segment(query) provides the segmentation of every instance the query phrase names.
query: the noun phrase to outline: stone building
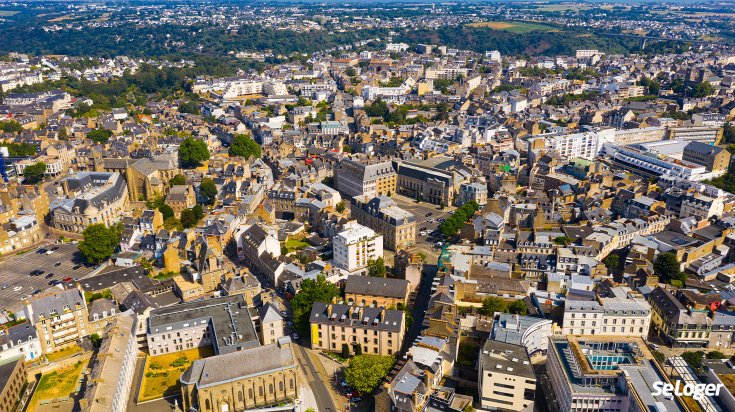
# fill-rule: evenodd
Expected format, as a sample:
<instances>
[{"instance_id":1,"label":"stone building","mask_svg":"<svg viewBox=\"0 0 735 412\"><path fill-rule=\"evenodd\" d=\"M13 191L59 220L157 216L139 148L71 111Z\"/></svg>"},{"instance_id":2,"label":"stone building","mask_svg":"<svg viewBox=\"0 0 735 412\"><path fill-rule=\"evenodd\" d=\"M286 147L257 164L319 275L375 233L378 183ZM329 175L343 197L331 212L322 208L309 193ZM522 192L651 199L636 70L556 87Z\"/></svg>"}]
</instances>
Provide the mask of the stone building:
<instances>
[{"instance_id":1,"label":"stone building","mask_svg":"<svg viewBox=\"0 0 735 412\"><path fill-rule=\"evenodd\" d=\"M388 196L380 196L372 198L365 196L357 196L352 198L351 216L355 218L359 224L369 227L382 235L385 248L394 251L405 249L414 245L416 236L416 219L413 214L397 206L396 202Z\"/></svg>"},{"instance_id":2,"label":"stone building","mask_svg":"<svg viewBox=\"0 0 735 412\"><path fill-rule=\"evenodd\" d=\"M281 339L276 343L197 360L182 374L180 380L183 403L182 410L187 411L194 409L201 412L238 411L292 402L299 396L298 366L291 345L290 339L286 337Z\"/></svg>"}]
</instances>

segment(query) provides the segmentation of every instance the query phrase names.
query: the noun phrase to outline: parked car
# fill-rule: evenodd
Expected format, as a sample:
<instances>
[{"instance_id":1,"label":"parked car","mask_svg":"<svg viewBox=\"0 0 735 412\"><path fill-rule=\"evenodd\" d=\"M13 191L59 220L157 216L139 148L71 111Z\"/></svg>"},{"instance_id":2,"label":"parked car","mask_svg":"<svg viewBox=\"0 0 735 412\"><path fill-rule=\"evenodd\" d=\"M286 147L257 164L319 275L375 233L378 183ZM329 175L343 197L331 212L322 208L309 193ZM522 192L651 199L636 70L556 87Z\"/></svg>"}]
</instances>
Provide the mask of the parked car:
<instances>
[{"instance_id":1,"label":"parked car","mask_svg":"<svg viewBox=\"0 0 735 412\"><path fill-rule=\"evenodd\" d=\"M68 282L72 282L73 280L74 279L70 277L66 277L61 280L66 283Z\"/></svg>"},{"instance_id":2,"label":"parked car","mask_svg":"<svg viewBox=\"0 0 735 412\"><path fill-rule=\"evenodd\" d=\"M36 295L41 293L43 291L40 289L36 289L32 294L32 295Z\"/></svg>"},{"instance_id":3,"label":"parked car","mask_svg":"<svg viewBox=\"0 0 735 412\"><path fill-rule=\"evenodd\" d=\"M4 290L9 288L11 286L8 284L4 284L1 289Z\"/></svg>"},{"instance_id":4,"label":"parked car","mask_svg":"<svg viewBox=\"0 0 735 412\"><path fill-rule=\"evenodd\" d=\"M57 285L62 284L62 281L58 280L59 279L55 279L48 282L48 285L52 286L56 286Z\"/></svg>"},{"instance_id":5,"label":"parked car","mask_svg":"<svg viewBox=\"0 0 735 412\"><path fill-rule=\"evenodd\" d=\"M78 264L76 266L75 264L72 268L72 270L77 270L83 266Z\"/></svg>"},{"instance_id":6,"label":"parked car","mask_svg":"<svg viewBox=\"0 0 735 412\"><path fill-rule=\"evenodd\" d=\"M13 288L13 292L17 292L21 290L22 290L22 286L17 286Z\"/></svg>"},{"instance_id":7,"label":"parked car","mask_svg":"<svg viewBox=\"0 0 735 412\"><path fill-rule=\"evenodd\" d=\"M31 271L30 274L32 276L39 276L44 274L45 272L45 271L38 269Z\"/></svg>"},{"instance_id":8,"label":"parked car","mask_svg":"<svg viewBox=\"0 0 735 412\"><path fill-rule=\"evenodd\" d=\"M433 215L433 213L431 212L429 212L424 216L429 217Z\"/></svg>"},{"instance_id":9,"label":"parked car","mask_svg":"<svg viewBox=\"0 0 735 412\"><path fill-rule=\"evenodd\" d=\"M36 253L41 254L45 254L47 251L47 249L43 248L39 248L36 252Z\"/></svg>"},{"instance_id":10,"label":"parked car","mask_svg":"<svg viewBox=\"0 0 735 412\"><path fill-rule=\"evenodd\" d=\"M48 273L45 277L45 279L49 279L55 276L54 275L53 273Z\"/></svg>"},{"instance_id":11,"label":"parked car","mask_svg":"<svg viewBox=\"0 0 735 412\"><path fill-rule=\"evenodd\" d=\"M58 267L63 263L59 262L56 262L54 265L54 267Z\"/></svg>"}]
</instances>

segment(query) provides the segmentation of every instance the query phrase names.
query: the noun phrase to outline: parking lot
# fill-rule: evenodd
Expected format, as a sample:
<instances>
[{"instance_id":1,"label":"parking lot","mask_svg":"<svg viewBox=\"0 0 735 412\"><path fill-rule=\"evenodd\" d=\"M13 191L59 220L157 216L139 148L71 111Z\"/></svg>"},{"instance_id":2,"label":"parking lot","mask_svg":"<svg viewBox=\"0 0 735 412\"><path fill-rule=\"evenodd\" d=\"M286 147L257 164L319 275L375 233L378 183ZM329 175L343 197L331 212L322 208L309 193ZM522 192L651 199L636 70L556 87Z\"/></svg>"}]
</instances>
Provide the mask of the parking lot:
<instances>
[{"instance_id":1,"label":"parking lot","mask_svg":"<svg viewBox=\"0 0 735 412\"><path fill-rule=\"evenodd\" d=\"M29 296L36 290L44 291L52 287L49 282L66 278L80 279L92 272L93 268L82 265L77 246L73 244L51 244L42 247L47 250L59 248L49 254L36 253L38 249L33 249L23 254L6 257L0 264L0 306L13 311L23 308L21 300L22 296ZM30 273L35 270L39 270L45 273L31 277Z\"/></svg>"},{"instance_id":2,"label":"parking lot","mask_svg":"<svg viewBox=\"0 0 735 412\"><path fill-rule=\"evenodd\" d=\"M437 230L440 224L439 219L447 219L456 208L452 206L446 207L442 210L439 206L424 202L416 203L415 200L395 193L392 197L401 208L414 214L417 224L416 244L419 245L423 243L433 243L429 240L431 231ZM419 235L422 230L429 232L425 235Z\"/></svg>"}]
</instances>

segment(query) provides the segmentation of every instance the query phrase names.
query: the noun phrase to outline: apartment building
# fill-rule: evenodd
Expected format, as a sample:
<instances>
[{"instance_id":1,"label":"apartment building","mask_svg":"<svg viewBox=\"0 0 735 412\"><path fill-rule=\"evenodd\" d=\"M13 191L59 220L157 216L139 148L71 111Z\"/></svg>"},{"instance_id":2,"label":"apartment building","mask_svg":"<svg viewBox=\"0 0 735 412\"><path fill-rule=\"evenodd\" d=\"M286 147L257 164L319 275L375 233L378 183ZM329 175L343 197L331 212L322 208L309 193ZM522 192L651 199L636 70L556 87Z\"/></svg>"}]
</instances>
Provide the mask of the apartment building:
<instances>
[{"instance_id":1,"label":"apartment building","mask_svg":"<svg viewBox=\"0 0 735 412\"><path fill-rule=\"evenodd\" d=\"M284 320L275 304L269 302L258 308L258 317L256 327L260 336L262 345L274 344L285 335Z\"/></svg>"},{"instance_id":2,"label":"apartment building","mask_svg":"<svg viewBox=\"0 0 735 412\"><path fill-rule=\"evenodd\" d=\"M569 160L577 157L589 160L593 160L601 151L605 143L612 142L615 138L615 129L611 128L599 128L601 129L589 130L579 133L565 134L549 137L551 149L557 152L563 158Z\"/></svg>"},{"instance_id":3,"label":"apartment building","mask_svg":"<svg viewBox=\"0 0 735 412\"><path fill-rule=\"evenodd\" d=\"M366 273L369 261L378 259L383 257L383 236L378 234L370 228L357 223L353 223L345 226L344 230L333 237L333 257L335 266L351 274L359 274Z\"/></svg>"},{"instance_id":4,"label":"apartment building","mask_svg":"<svg viewBox=\"0 0 735 412\"><path fill-rule=\"evenodd\" d=\"M410 291L409 283L406 279L384 278L376 278L367 276L351 275L346 278L344 288L345 298L350 304L354 303L360 305L369 305L374 307L397 308L401 305L406 307Z\"/></svg>"},{"instance_id":5,"label":"apartment building","mask_svg":"<svg viewBox=\"0 0 735 412\"><path fill-rule=\"evenodd\" d=\"M480 353L477 364L478 370L478 394L480 406L485 410L532 411L535 399L536 379L529 357L524 346L493 340L487 340L484 344Z\"/></svg>"},{"instance_id":6,"label":"apartment building","mask_svg":"<svg viewBox=\"0 0 735 412\"><path fill-rule=\"evenodd\" d=\"M637 337L571 336L550 338L547 362L547 372L555 401L554 410L574 412L636 412L661 411L674 412L688 410L683 408L682 403L673 397L661 395L653 396L651 389L654 383L660 381L671 383L649 350L644 340Z\"/></svg>"},{"instance_id":7,"label":"apartment building","mask_svg":"<svg viewBox=\"0 0 735 412\"><path fill-rule=\"evenodd\" d=\"M127 186L122 176L116 172L111 173L103 172L81 172L62 180L62 186L67 197L59 202L54 202L51 206L54 226L58 229L70 232L81 233L90 225L100 223L109 226L118 221L127 210L129 201Z\"/></svg>"},{"instance_id":8,"label":"apartment building","mask_svg":"<svg viewBox=\"0 0 735 412\"><path fill-rule=\"evenodd\" d=\"M708 305L705 297L690 290L681 290L673 293L666 289L658 287L647 296L652 308L652 323L659 337L665 342L673 347L709 347L730 346L732 339L732 330L726 346L723 342L715 342L710 339L717 314L713 314Z\"/></svg>"},{"instance_id":9,"label":"apartment building","mask_svg":"<svg viewBox=\"0 0 735 412\"><path fill-rule=\"evenodd\" d=\"M595 300L589 301L566 300L564 309L562 333L570 335L639 336L646 339L649 330L651 317L651 306L640 294L625 286L617 286L608 289L603 295L599 291Z\"/></svg>"},{"instance_id":10,"label":"apartment building","mask_svg":"<svg viewBox=\"0 0 735 412\"><path fill-rule=\"evenodd\" d=\"M225 297L180 304L175 306L155 309L151 311L148 318L147 335L148 348L152 356L182 351L197 347L212 346L216 354L227 353L254 347L259 345L258 337L245 301L242 295L234 295Z\"/></svg>"},{"instance_id":11,"label":"apartment building","mask_svg":"<svg viewBox=\"0 0 735 412\"><path fill-rule=\"evenodd\" d=\"M26 315L33 326L40 341L42 352L47 354L75 344L81 338L91 333L88 323L89 315L87 306L81 286L65 290L54 290L31 297L30 301L26 302Z\"/></svg>"},{"instance_id":12,"label":"apartment building","mask_svg":"<svg viewBox=\"0 0 735 412\"><path fill-rule=\"evenodd\" d=\"M334 352L341 352L345 346L349 348L349 353L384 355L392 355L399 352L405 335L405 313L400 310L394 310L350 304L315 302L309 317L312 349L324 350Z\"/></svg>"},{"instance_id":13,"label":"apartment building","mask_svg":"<svg viewBox=\"0 0 735 412\"><path fill-rule=\"evenodd\" d=\"M0 361L7 359L14 358L18 356L23 356L27 362L37 358L42 354L40 344L36 330L28 321L9 327L4 334L0 334Z\"/></svg>"},{"instance_id":14,"label":"apartment building","mask_svg":"<svg viewBox=\"0 0 735 412\"><path fill-rule=\"evenodd\" d=\"M20 356L0 361L0 411L12 411L20 399L21 393L27 382L27 376L25 360L22 356Z\"/></svg>"},{"instance_id":15,"label":"apartment building","mask_svg":"<svg viewBox=\"0 0 735 412\"><path fill-rule=\"evenodd\" d=\"M381 161L372 163L355 159L346 159L339 163L334 173L336 186L339 191L349 197L364 195L371 198L381 195L389 195L396 192L397 175L390 161Z\"/></svg>"},{"instance_id":16,"label":"apartment building","mask_svg":"<svg viewBox=\"0 0 735 412\"><path fill-rule=\"evenodd\" d=\"M372 198L363 195L352 197L351 215L360 224L369 227L383 236L384 247L389 250L396 251L409 248L415 244L416 230L416 219L413 214L399 207L394 200L386 196L379 196Z\"/></svg>"}]
</instances>

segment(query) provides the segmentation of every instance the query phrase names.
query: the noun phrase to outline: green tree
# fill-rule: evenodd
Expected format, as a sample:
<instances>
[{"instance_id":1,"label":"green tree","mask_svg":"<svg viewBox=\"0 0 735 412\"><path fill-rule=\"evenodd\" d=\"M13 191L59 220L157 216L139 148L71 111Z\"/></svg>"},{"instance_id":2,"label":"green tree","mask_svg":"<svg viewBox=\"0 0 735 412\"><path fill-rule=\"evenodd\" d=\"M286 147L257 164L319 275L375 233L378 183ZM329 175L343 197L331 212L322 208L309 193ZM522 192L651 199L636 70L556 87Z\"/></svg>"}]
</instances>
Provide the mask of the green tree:
<instances>
[{"instance_id":1,"label":"green tree","mask_svg":"<svg viewBox=\"0 0 735 412\"><path fill-rule=\"evenodd\" d=\"M509 313L514 314L522 315L526 315L528 313L528 309L526 304L525 303L522 299L519 299L509 305L507 309Z\"/></svg>"},{"instance_id":2,"label":"green tree","mask_svg":"<svg viewBox=\"0 0 735 412\"><path fill-rule=\"evenodd\" d=\"M95 334L90 335L90 340L94 348L98 348L100 347L102 342L102 338L97 333L93 333Z\"/></svg>"},{"instance_id":3,"label":"green tree","mask_svg":"<svg viewBox=\"0 0 735 412\"><path fill-rule=\"evenodd\" d=\"M29 184L36 184L42 181L45 175L46 169L46 164L42 162L37 162L26 167L23 171L24 183Z\"/></svg>"},{"instance_id":4,"label":"green tree","mask_svg":"<svg viewBox=\"0 0 735 412\"><path fill-rule=\"evenodd\" d=\"M308 331L309 317L314 303L319 302L330 303L334 297L340 297L340 290L338 286L327 281L323 275L319 275L316 279L305 279L302 283L301 288L297 294L290 301L293 315L293 319L297 329L305 335Z\"/></svg>"},{"instance_id":5,"label":"green tree","mask_svg":"<svg viewBox=\"0 0 735 412\"><path fill-rule=\"evenodd\" d=\"M603 258L603 262L605 265L609 270L613 270L619 267L619 256L615 253L610 253L604 260Z\"/></svg>"},{"instance_id":6,"label":"green tree","mask_svg":"<svg viewBox=\"0 0 735 412\"><path fill-rule=\"evenodd\" d=\"M83 240L79 244L78 248L83 257L89 262L95 264L107 259L114 253L119 243L120 235L119 227L115 226L109 228L102 224L92 224L83 231Z\"/></svg>"},{"instance_id":7,"label":"green tree","mask_svg":"<svg viewBox=\"0 0 735 412\"><path fill-rule=\"evenodd\" d=\"M196 216L195 215L192 209L186 209L181 212L180 219L181 223L184 228L190 228L196 226L197 222Z\"/></svg>"},{"instance_id":8,"label":"green tree","mask_svg":"<svg viewBox=\"0 0 735 412\"><path fill-rule=\"evenodd\" d=\"M705 97L711 95L715 92L715 87L707 81L697 83L694 87L692 92L692 96L698 98Z\"/></svg>"},{"instance_id":9,"label":"green tree","mask_svg":"<svg viewBox=\"0 0 735 412\"><path fill-rule=\"evenodd\" d=\"M18 122L14 120L11 120L7 121L1 121L0 124L0 131L8 133L17 133L23 130L22 125Z\"/></svg>"},{"instance_id":10,"label":"green tree","mask_svg":"<svg viewBox=\"0 0 735 412\"><path fill-rule=\"evenodd\" d=\"M343 343L342 346L341 350L341 354L343 358L347 359L350 357L350 353L349 346L347 343Z\"/></svg>"},{"instance_id":11,"label":"green tree","mask_svg":"<svg viewBox=\"0 0 735 412\"><path fill-rule=\"evenodd\" d=\"M262 151L260 145L252 139L249 135L243 134L234 135L233 141L228 151L229 156L240 156L246 158L246 159L251 157L260 158L262 155Z\"/></svg>"},{"instance_id":12,"label":"green tree","mask_svg":"<svg viewBox=\"0 0 735 412\"><path fill-rule=\"evenodd\" d=\"M205 205L211 205L215 203L216 197L218 192L215 182L210 178L204 178L201 182L199 188L199 193Z\"/></svg>"},{"instance_id":13,"label":"green tree","mask_svg":"<svg viewBox=\"0 0 735 412\"><path fill-rule=\"evenodd\" d=\"M681 356L696 372L700 372L703 365L704 352L700 351L692 352L688 351L682 353Z\"/></svg>"},{"instance_id":14,"label":"green tree","mask_svg":"<svg viewBox=\"0 0 735 412\"><path fill-rule=\"evenodd\" d=\"M192 210L197 221L201 220L203 218L204 214L203 208L200 204L196 204L192 209Z\"/></svg>"},{"instance_id":15,"label":"green tree","mask_svg":"<svg viewBox=\"0 0 735 412\"><path fill-rule=\"evenodd\" d=\"M338 213L342 213L345 211L346 207L344 202L343 201L339 201L336 206L336 210Z\"/></svg>"},{"instance_id":16,"label":"green tree","mask_svg":"<svg viewBox=\"0 0 735 412\"><path fill-rule=\"evenodd\" d=\"M345 379L350 386L358 391L362 394L370 394L377 388L380 383L387 375L393 367L395 360L392 356L366 355L358 355L351 359L345 371Z\"/></svg>"},{"instance_id":17,"label":"green tree","mask_svg":"<svg viewBox=\"0 0 735 412\"><path fill-rule=\"evenodd\" d=\"M558 236L553 239L554 243L558 245L566 246L572 243L574 240L573 238L566 236Z\"/></svg>"},{"instance_id":18,"label":"green tree","mask_svg":"<svg viewBox=\"0 0 735 412\"><path fill-rule=\"evenodd\" d=\"M108 142L109 138L112 136L112 132L108 130L104 129L96 129L87 133L87 137L95 142L100 144L104 144Z\"/></svg>"},{"instance_id":19,"label":"green tree","mask_svg":"<svg viewBox=\"0 0 735 412\"><path fill-rule=\"evenodd\" d=\"M181 222L178 218L174 217L169 217L171 218L165 219L163 224L165 229L168 230L176 230L180 231L183 230L183 226Z\"/></svg>"},{"instance_id":20,"label":"green tree","mask_svg":"<svg viewBox=\"0 0 735 412\"><path fill-rule=\"evenodd\" d=\"M194 102L190 101L183 101L179 103L178 108L179 112L182 113L197 114L197 115L201 114L199 105Z\"/></svg>"},{"instance_id":21,"label":"green tree","mask_svg":"<svg viewBox=\"0 0 735 412\"><path fill-rule=\"evenodd\" d=\"M179 155L182 166L186 168L192 168L197 167L204 161L209 160L210 154L207 145L204 141L196 139L192 137L188 137L183 140L179 148Z\"/></svg>"},{"instance_id":22,"label":"green tree","mask_svg":"<svg viewBox=\"0 0 735 412\"><path fill-rule=\"evenodd\" d=\"M370 259L367 264L368 272L369 277L386 277L386 268L383 257L380 257L376 259Z\"/></svg>"},{"instance_id":23,"label":"green tree","mask_svg":"<svg viewBox=\"0 0 735 412\"><path fill-rule=\"evenodd\" d=\"M735 143L735 125L733 125L729 122L726 122L723 129L723 143L730 144L731 144Z\"/></svg>"},{"instance_id":24,"label":"green tree","mask_svg":"<svg viewBox=\"0 0 735 412\"><path fill-rule=\"evenodd\" d=\"M482 307L478 309L478 313L487 316L492 316L496 312L505 312L507 306L506 302L499 298L493 296L489 296L484 299L482 303Z\"/></svg>"},{"instance_id":25,"label":"green tree","mask_svg":"<svg viewBox=\"0 0 735 412\"><path fill-rule=\"evenodd\" d=\"M661 281L667 283L676 280L683 282L686 280L686 275L680 271L680 264L677 259L675 254L671 252L660 253L655 259L653 264L654 272Z\"/></svg>"},{"instance_id":26,"label":"green tree","mask_svg":"<svg viewBox=\"0 0 735 412\"><path fill-rule=\"evenodd\" d=\"M711 351L706 354L706 358L709 359L717 359L715 360L727 359L727 356L723 353L719 351Z\"/></svg>"},{"instance_id":27,"label":"green tree","mask_svg":"<svg viewBox=\"0 0 735 412\"><path fill-rule=\"evenodd\" d=\"M186 185L186 180L185 176L181 174L176 174L169 182L170 186L182 185Z\"/></svg>"},{"instance_id":28,"label":"green tree","mask_svg":"<svg viewBox=\"0 0 735 412\"><path fill-rule=\"evenodd\" d=\"M158 209L161 213L164 220L175 216L175 212L174 211L169 205L165 204L161 204L158 208Z\"/></svg>"}]
</instances>

